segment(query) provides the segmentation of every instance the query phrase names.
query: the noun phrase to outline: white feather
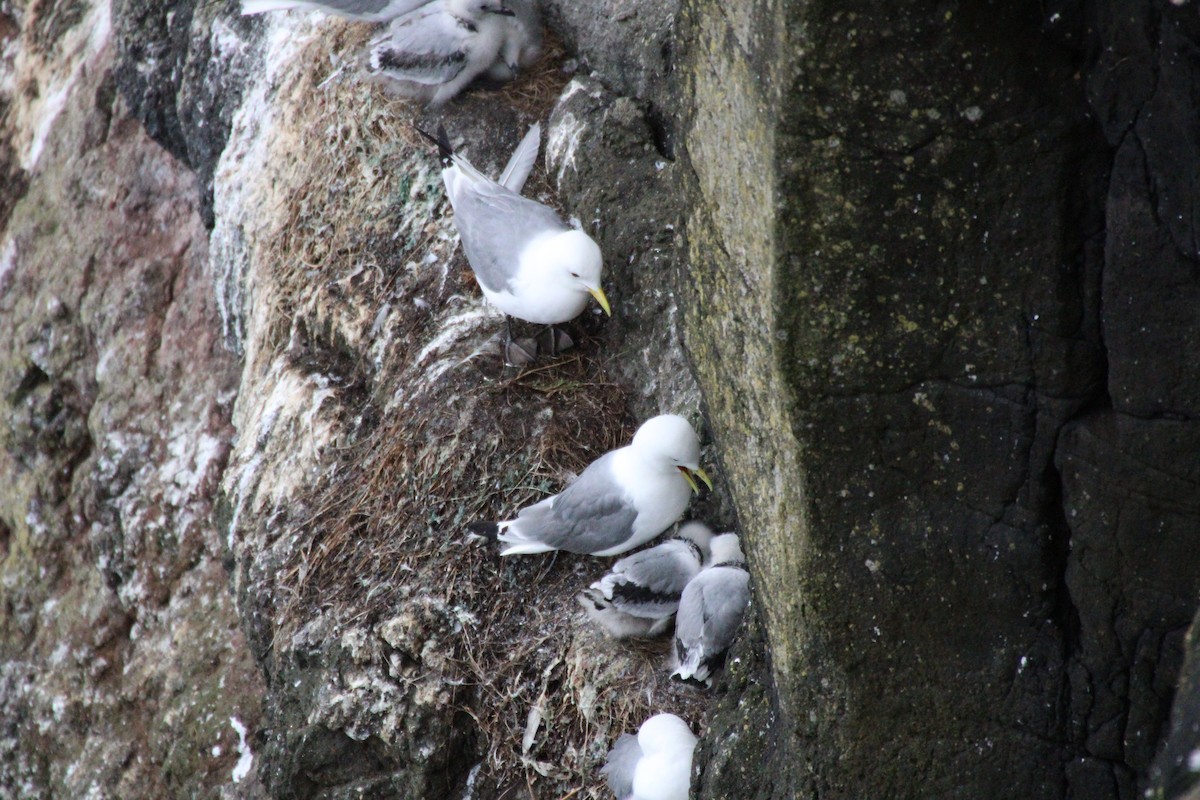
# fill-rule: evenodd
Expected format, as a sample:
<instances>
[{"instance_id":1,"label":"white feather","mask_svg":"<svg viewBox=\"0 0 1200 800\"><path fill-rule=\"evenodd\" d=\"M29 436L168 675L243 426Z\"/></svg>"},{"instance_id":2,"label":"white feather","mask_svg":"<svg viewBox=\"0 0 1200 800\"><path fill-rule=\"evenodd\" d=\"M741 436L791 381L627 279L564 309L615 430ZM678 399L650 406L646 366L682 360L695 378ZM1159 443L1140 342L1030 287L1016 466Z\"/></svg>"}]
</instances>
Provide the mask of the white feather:
<instances>
[{"instance_id":1,"label":"white feather","mask_svg":"<svg viewBox=\"0 0 1200 800\"><path fill-rule=\"evenodd\" d=\"M367 22L385 22L416 9L430 0L391 0L383 5L375 4L356 3L352 0L340 3L336 0L242 0L242 15L251 15L274 11L297 9L318 11L353 20ZM361 9L370 6L375 6L377 10L367 11Z\"/></svg>"},{"instance_id":2,"label":"white feather","mask_svg":"<svg viewBox=\"0 0 1200 800\"><path fill-rule=\"evenodd\" d=\"M498 181L499 184L516 193L520 193L536 161L540 146L540 124L535 123L523 138L513 152Z\"/></svg>"},{"instance_id":3,"label":"white feather","mask_svg":"<svg viewBox=\"0 0 1200 800\"><path fill-rule=\"evenodd\" d=\"M625 737L610 753L604 770L614 791L632 789L629 800L687 800L690 787L691 763L697 739L683 720L672 714L663 713L650 717L640 726L636 739L637 748Z\"/></svg>"}]
</instances>

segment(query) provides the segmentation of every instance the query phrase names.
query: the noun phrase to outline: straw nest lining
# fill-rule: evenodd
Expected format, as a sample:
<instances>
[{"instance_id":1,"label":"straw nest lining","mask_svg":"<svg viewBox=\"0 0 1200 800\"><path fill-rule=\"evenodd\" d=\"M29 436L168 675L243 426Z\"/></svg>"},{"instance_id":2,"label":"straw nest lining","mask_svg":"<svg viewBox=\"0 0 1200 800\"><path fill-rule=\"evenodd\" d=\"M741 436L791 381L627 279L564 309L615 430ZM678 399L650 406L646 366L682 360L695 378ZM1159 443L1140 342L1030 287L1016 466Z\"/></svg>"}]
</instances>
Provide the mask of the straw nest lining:
<instances>
[{"instance_id":1,"label":"straw nest lining","mask_svg":"<svg viewBox=\"0 0 1200 800\"><path fill-rule=\"evenodd\" d=\"M616 372L585 320L577 349L520 373L500 369L468 341L452 342L437 358L455 361L430 381L431 357L416 359L446 320L447 309L461 308L479 292L449 230L437 163L409 123L420 110L357 77L357 55L372 31L367 26L330 22L330 32L314 40L296 60L302 67L280 91L298 114L274 146L266 229L258 234L259 254L272 269L270 345L294 355L306 369L339 374L343 424L356 432L312 481L298 554L278 580L285 602L275 622L278 642L319 613L366 626L392 617L418 591L471 618L443 658L450 671L443 679L468 686L462 709L476 721L483 763L475 796L603 797L596 768L613 739L659 709L675 710L694 720L701 714L702 697L665 680L665 644L615 645L588 628L573 597L612 562L566 555L498 559L494 547L464 541L463 522L501 516L554 491L603 452L628 442L633 430ZM486 98L528 118L545 120L568 77L558 68L563 48L551 37L544 60L526 77ZM539 170L525 192L544 197L550 190Z\"/></svg>"}]
</instances>

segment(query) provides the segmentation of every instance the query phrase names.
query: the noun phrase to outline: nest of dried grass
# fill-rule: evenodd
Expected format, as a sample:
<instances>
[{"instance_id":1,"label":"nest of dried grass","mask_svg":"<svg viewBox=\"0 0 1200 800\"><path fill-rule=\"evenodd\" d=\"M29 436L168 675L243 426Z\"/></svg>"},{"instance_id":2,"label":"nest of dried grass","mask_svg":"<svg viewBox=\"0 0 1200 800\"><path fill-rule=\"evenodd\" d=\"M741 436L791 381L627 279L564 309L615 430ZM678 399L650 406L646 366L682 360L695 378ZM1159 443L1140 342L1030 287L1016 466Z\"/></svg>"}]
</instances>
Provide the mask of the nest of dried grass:
<instances>
[{"instance_id":1,"label":"nest of dried grass","mask_svg":"<svg viewBox=\"0 0 1200 800\"><path fill-rule=\"evenodd\" d=\"M390 617L414 590L438 597L447 607L467 609L479 624L466 626L448 659L459 672L446 678L471 687L464 710L477 722L483 765L474 797L607 797L594 771L614 737L658 710L671 709L697 720L704 698L665 680L665 644L631 647L613 644L586 627L573 595L601 574L610 562L567 555L498 559L493 547L465 541L463 525L470 520L499 517L559 489L567 478L606 451L628 442L634 426L599 341L585 334L575 351L520 373L501 370L463 343L463 359L432 382L424 379L428 365L416 357L437 330L437 311L478 290L442 219L446 209L435 158L414 173L413 152L427 147L409 125L417 109L353 78L355 58L370 33L364 26L334 24L332 34L313 42L297 61L313 65L283 88L305 112L275 146L270 219L278 221L256 238L275 273L272 346L294 352L297 330L305 331L305 352L333 352L328 369L351 373L362 394L345 412L361 432L314 481L309 518L299 526L306 540L278 583L289 600L280 613L277 637L286 637L305 620L332 610L341 620L369 624ZM552 39L539 69L493 96L523 116L544 120L568 78L558 67L563 49ZM367 345L385 334L389 345L367 360ZM536 176L530 187L545 193L545 181Z\"/></svg>"}]
</instances>

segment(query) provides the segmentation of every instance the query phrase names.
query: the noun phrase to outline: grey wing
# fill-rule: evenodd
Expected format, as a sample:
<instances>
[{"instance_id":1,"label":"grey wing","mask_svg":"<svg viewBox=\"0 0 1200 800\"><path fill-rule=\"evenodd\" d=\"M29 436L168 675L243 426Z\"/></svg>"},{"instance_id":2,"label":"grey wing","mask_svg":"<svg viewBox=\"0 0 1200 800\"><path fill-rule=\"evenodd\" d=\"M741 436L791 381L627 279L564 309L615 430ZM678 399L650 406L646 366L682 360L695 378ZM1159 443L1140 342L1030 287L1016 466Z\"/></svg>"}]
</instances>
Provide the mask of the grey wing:
<instances>
[{"instance_id":1,"label":"grey wing","mask_svg":"<svg viewBox=\"0 0 1200 800\"><path fill-rule=\"evenodd\" d=\"M468 59L467 44L473 31L464 26L462 22L445 11L443 4L435 2L396 19L391 24L387 33L371 41L369 63L370 71L394 79L426 85L438 85L452 81L466 66Z\"/></svg>"},{"instance_id":2,"label":"grey wing","mask_svg":"<svg viewBox=\"0 0 1200 800\"><path fill-rule=\"evenodd\" d=\"M706 578L701 585L700 598L702 629L702 643L704 652L712 654L723 652L733 641L749 600L749 573L737 567L716 567L707 571Z\"/></svg>"},{"instance_id":3,"label":"grey wing","mask_svg":"<svg viewBox=\"0 0 1200 800\"><path fill-rule=\"evenodd\" d=\"M624 800L632 796L634 772L643 753L636 736L622 733L608 754L605 766L599 771L605 775L610 788L619 800Z\"/></svg>"},{"instance_id":4,"label":"grey wing","mask_svg":"<svg viewBox=\"0 0 1200 800\"><path fill-rule=\"evenodd\" d=\"M468 260L481 283L491 291L503 291L517 271L520 253L533 238L543 233L571 230L554 211L544 204L526 198L496 183L489 181L465 181L451 198L455 212L455 220Z\"/></svg>"},{"instance_id":5,"label":"grey wing","mask_svg":"<svg viewBox=\"0 0 1200 800\"><path fill-rule=\"evenodd\" d=\"M675 637L678 643L688 650L699 646L702 638L705 616L703 594L699 575L683 590L676 615L675 630Z\"/></svg>"},{"instance_id":6,"label":"grey wing","mask_svg":"<svg viewBox=\"0 0 1200 800\"><path fill-rule=\"evenodd\" d=\"M700 566L687 542L680 540L672 540L622 559L614 565L613 572L618 573L629 582L645 588L649 592L656 595L678 597L688 582L699 572Z\"/></svg>"},{"instance_id":7,"label":"grey wing","mask_svg":"<svg viewBox=\"0 0 1200 800\"><path fill-rule=\"evenodd\" d=\"M355 18L379 21L392 18L413 10L427 3L430 0L321 0L313 4L335 13Z\"/></svg>"},{"instance_id":8,"label":"grey wing","mask_svg":"<svg viewBox=\"0 0 1200 800\"><path fill-rule=\"evenodd\" d=\"M610 476L609 460L614 456L609 452L590 465L577 480L556 497L552 505L539 504L523 510L518 516L523 536L533 539L554 548L580 554L590 554L611 548L630 539L638 511L626 501L624 493Z\"/></svg>"}]
</instances>

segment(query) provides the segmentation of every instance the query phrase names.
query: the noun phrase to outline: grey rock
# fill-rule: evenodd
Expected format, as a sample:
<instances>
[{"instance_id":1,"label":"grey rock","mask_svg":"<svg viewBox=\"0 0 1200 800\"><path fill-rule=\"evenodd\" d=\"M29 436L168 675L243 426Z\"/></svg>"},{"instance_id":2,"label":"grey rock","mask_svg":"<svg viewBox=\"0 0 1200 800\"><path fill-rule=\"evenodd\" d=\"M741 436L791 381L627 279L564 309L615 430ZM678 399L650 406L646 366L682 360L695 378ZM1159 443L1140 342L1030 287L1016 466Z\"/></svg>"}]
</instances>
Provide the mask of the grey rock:
<instances>
[{"instance_id":1,"label":"grey rock","mask_svg":"<svg viewBox=\"0 0 1200 800\"><path fill-rule=\"evenodd\" d=\"M1162 466L1185 458L1168 440L1190 442L1190 362L1168 356L1193 339L1182 312L1195 285L1169 231L1145 212L1163 199L1138 172L1137 153L1114 160L1106 140L1135 149L1138 136L1123 135L1155 92L1146 63L1171 64L1181 85L1196 85L1178 40L1191 18L1144 4L1052 4L1043 18L1032 4L1003 10L891 8L885 21L867 4L831 7L684 4L685 82L693 94L682 131L691 190L687 238L696 284L685 305L686 336L741 521L761 603L780 603L763 621L770 661L747 673L775 686L778 717L759 748L741 743L745 763L766 761L769 778L746 792L730 759L700 756L701 797L1108 797L1134 797L1163 724L1179 660L1178 633L1196 607L1187 567L1167 575L1154 602L1135 589L1161 567L1139 558L1102 581L1085 575L1085 565L1113 563L1123 511L1142 521L1136 538L1149 544L1148 514L1115 488L1137 463ZM1098 474L1068 479L1071 449L1093 413L1110 407L1121 414L1175 417L1180 429L1089 457ZM1151 468L1166 558L1192 546L1197 513L1160 468ZM743 692L723 702L708 733L719 742L768 716ZM1105 611L1133 596L1139 598L1122 635ZM1043 27L1078 51L1042 48Z\"/></svg>"},{"instance_id":2,"label":"grey rock","mask_svg":"<svg viewBox=\"0 0 1200 800\"><path fill-rule=\"evenodd\" d=\"M244 738L233 721L253 733L261 724L264 685L239 624L222 559L223 545L209 519L233 433L230 420L237 383L236 363L219 342L196 177L148 136L114 90L104 12L85 2L26 6L23 28L4 45L20 94L2 99L12 123L0 148L22 164L20 181L5 184L0 254L0 575L0 793L21 797L144 796L263 797L263 790L252 769L232 780L242 758L252 759L257 740ZM51 118L40 103L61 90L62 106Z\"/></svg>"}]
</instances>

